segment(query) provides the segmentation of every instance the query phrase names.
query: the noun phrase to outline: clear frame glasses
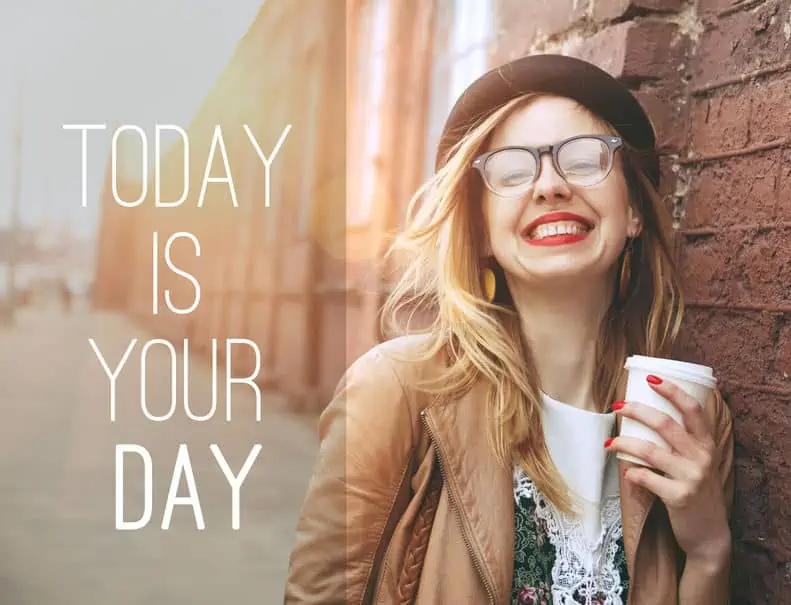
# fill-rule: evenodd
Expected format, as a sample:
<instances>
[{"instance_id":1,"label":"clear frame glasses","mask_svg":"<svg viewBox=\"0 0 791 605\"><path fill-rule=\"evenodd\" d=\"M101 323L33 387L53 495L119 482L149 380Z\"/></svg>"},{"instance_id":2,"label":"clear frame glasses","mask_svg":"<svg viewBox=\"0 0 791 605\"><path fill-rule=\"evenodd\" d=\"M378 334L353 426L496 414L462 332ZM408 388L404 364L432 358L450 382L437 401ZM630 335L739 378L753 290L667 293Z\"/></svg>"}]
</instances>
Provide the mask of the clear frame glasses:
<instances>
[{"instance_id":1,"label":"clear frame glasses","mask_svg":"<svg viewBox=\"0 0 791 605\"><path fill-rule=\"evenodd\" d=\"M588 187L603 181L609 174L612 168L615 151L623 145L622 139L614 135L584 134L566 139L555 144L541 147L509 146L495 149L476 157L471 166L479 171L487 188L499 197L514 197L524 194L539 178L541 170L541 157L547 153L551 154L553 165L557 173L572 186Z\"/></svg>"}]
</instances>

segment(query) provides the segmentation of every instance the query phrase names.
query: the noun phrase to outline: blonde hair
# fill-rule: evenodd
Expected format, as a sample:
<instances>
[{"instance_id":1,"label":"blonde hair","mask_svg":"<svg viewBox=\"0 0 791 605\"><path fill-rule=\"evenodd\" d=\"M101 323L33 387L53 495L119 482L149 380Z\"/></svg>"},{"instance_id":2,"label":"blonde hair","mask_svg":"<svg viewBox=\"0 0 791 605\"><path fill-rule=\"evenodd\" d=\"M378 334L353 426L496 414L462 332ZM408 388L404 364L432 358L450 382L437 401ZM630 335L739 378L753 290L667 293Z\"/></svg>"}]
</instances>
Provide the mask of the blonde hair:
<instances>
[{"instance_id":1,"label":"blonde hair","mask_svg":"<svg viewBox=\"0 0 791 605\"><path fill-rule=\"evenodd\" d=\"M409 253L409 262L383 308L383 333L415 332L410 318L416 313L430 311L431 324L421 332L429 334L424 347L410 352L408 361L419 363L442 358L442 371L413 386L438 396L457 397L482 379L488 386L486 398L486 433L496 458L504 465L520 464L544 495L561 510L571 511L571 499L548 454L541 429L539 380L528 348L522 337L518 315L509 303L486 301L482 284L482 252L485 239L483 214L479 200L482 193L480 181L470 168L472 160L483 151L493 131L514 109L538 95L527 95L507 103L466 133L450 152L448 162L416 192L409 204L405 229L396 238L389 252ZM631 201L642 220L642 232L632 253L633 285L625 304L611 307L602 322L592 389L600 412L606 410L613 400L626 356L633 354L664 356L669 354L678 331L683 310L683 301L669 243L670 217L653 185L639 168L639 158L634 150L625 146L623 168ZM506 287L501 279L497 289Z\"/></svg>"}]
</instances>

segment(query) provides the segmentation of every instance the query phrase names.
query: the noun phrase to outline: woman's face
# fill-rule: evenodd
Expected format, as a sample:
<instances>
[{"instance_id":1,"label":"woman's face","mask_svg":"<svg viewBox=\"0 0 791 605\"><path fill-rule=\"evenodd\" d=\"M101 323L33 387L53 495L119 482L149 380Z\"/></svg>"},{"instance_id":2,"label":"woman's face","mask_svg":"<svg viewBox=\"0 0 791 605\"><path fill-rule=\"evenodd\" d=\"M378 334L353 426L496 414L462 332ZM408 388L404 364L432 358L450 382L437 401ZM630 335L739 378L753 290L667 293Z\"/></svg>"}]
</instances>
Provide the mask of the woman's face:
<instances>
[{"instance_id":1,"label":"woman's face","mask_svg":"<svg viewBox=\"0 0 791 605\"><path fill-rule=\"evenodd\" d=\"M619 151L615 152L611 171L601 182L585 186L570 184L556 171L550 153L542 156L537 180L531 185L516 187L520 194L514 197L496 194L484 187L483 202L490 252L509 276L509 280L535 285L573 281L581 286L583 281L612 279L612 270L628 238L638 234L640 222L630 206ZM537 147L551 145L580 134L609 134L588 111L570 99L555 97L542 97L513 112L494 132L487 151L510 145ZM514 156L509 160L501 159L496 167L498 182L507 186L523 181L532 169ZM564 166L583 175L590 155L583 147L564 156Z\"/></svg>"}]
</instances>

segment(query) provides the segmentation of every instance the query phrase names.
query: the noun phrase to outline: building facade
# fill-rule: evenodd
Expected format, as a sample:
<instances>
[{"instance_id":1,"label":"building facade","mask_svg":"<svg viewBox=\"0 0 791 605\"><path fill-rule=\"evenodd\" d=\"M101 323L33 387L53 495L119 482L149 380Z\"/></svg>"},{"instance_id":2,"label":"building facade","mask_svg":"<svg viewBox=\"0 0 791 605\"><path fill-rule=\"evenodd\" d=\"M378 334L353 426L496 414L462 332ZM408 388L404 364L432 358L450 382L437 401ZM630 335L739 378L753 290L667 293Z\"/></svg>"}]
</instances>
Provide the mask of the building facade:
<instances>
[{"instance_id":1,"label":"building facade","mask_svg":"<svg viewBox=\"0 0 791 605\"><path fill-rule=\"evenodd\" d=\"M587 58L630 85L647 109L658 131L662 153L663 194L675 218L675 245L689 304L679 355L716 367L735 420L736 464L734 604L788 603L791 575L791 247L785 239L791 219L791 0L349 0L346 4L327 0L305 3L269 0L189 131L195 149L208 150L214 124L228 123L230 165L246 165L240 172L240 209L229 208L225 186L213 182L204 209L193 202L168 211L105 205L102 252L96 287L98 305L125 309L154 331L175 339L189 337L206 348L210 338L247 337L261 345L261 382L289 395L294 409L315 412L325 405L347 364L382 338L378 325L379 309L391 285L394 267L382 257L391 234L401 226L408 200L431 171L439 132L453 102L466 85L488 68L527 53L558 52ZM200 307L192 315L151 314L151 231L165 234L191 229L199 236L203 254L194 267L204 289ZM264 174L238 125L252 123L264 150L272 148L285 122L294 123L293 136L282 148L288 168L271 179L272 207L261 205ZM244 373L256 364L253 353L241 351L231 359L235 372ZM189 282L169 275L174 296L192 297ZM203 168L190 175L193 192L199 190ZM183 262L190 263L190 250L182 241ZM169 177L177 187L179 170Z\"/></svg>"}]
</instances>

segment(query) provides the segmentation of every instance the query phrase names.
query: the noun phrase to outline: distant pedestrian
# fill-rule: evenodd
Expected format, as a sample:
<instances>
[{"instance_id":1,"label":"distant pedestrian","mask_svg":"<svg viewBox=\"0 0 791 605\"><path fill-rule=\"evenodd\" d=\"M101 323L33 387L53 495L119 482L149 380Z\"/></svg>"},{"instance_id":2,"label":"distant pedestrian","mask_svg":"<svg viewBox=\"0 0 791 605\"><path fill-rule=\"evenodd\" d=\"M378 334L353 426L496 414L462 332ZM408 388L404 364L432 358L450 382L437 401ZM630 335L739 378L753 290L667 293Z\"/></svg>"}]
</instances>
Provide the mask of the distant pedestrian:
<instances>
[{"instance_id":1,"label":"distant pedestrian","mask_svg":"<svg viewBox=\"0 0 791 605\"><path fill-rule=\"evenodd\" d=\"M67 280L61 280L60 295L61 301L64 311L68 312L71 311L72 301L72 292Z\"/></svg>"}]
</instances>

